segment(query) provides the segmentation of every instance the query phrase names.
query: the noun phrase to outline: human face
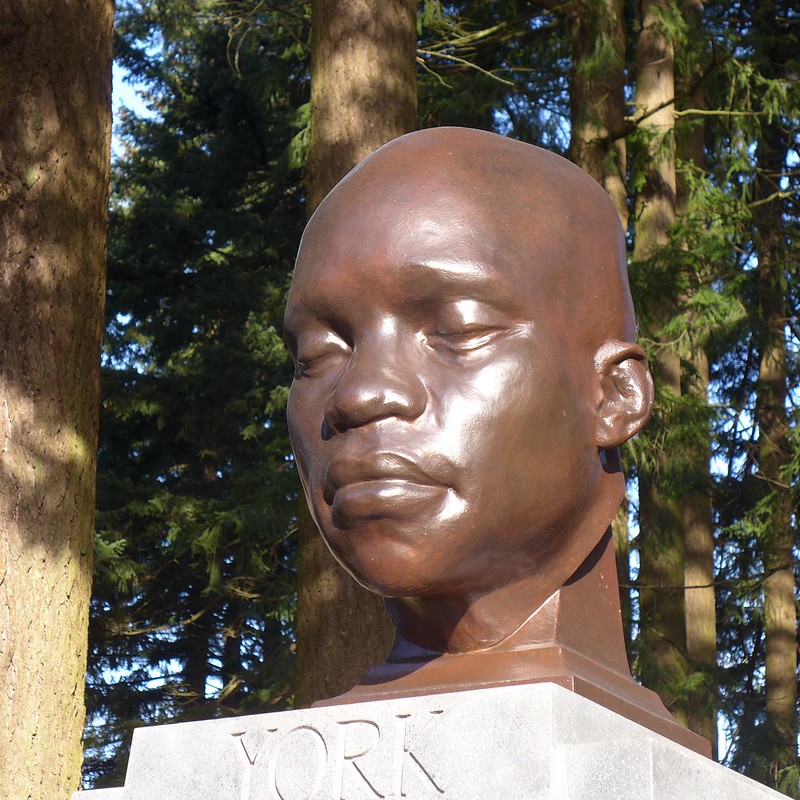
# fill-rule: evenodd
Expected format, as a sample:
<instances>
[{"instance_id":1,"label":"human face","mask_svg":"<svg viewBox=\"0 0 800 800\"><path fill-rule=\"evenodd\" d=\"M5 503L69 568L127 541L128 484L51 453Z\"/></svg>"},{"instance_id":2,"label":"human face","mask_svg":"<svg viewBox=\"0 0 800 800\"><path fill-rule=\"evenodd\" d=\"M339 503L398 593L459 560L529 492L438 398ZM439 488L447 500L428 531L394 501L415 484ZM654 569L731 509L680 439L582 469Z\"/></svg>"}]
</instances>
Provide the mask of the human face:
<instances>
[{"instance_id":1,"label":"human face","mask_svg":"<svg viewBox=\"0 0 800 800\"><path fill-rule=\"evenodd\" d=\"M319 209L303 237L286 314L286 334L297 366L289 400L289 424L298 468L315 519L332 553L360 583L386 596L403 597L485 592L534 573L555 586L570 577L596 543L582 541L577 532L590 507L601 468L593 442L592 355L573 342L562 305L548 288L553 256L551 245L525 250L493 224L491 210L449 190L408 188L385 195L378 180L347 180Z\"/></svg>"}]
</instances>

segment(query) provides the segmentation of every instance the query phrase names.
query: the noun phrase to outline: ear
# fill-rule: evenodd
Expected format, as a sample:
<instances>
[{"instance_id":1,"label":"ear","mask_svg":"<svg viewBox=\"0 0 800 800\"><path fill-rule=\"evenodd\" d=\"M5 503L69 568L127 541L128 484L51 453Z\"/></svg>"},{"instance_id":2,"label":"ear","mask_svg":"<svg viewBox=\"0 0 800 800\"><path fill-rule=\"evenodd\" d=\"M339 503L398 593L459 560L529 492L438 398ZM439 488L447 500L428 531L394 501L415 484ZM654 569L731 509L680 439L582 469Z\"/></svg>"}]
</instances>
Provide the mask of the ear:
<instances>
[{"instance_id":1,"label":"ear","mask_svg":"<svg viewBox=\"0 0 800 800\"><path fill-rule=\"evenodd\" d=\"M631 438L643 428L650 414L654 395L653 385L645 353L641 347L633 343L612 339L605 342L597 351L594 358L595 368L601 385L596 409L597 415L596 446L605 449L615 448Z\"/></svg>"}]
</instances>

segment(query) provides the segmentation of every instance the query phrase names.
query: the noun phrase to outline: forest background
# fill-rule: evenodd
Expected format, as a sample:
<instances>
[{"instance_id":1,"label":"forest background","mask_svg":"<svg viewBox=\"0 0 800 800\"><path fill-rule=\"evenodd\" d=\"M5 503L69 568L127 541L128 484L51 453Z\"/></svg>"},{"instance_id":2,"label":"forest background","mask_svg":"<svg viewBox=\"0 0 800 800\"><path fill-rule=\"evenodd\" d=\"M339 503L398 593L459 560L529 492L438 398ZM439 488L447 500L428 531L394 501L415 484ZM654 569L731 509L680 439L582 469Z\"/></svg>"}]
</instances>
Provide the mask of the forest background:
<instances>
[{"instance_id":1,"label":"forest background","mask_svg":"<svg viewBox=\"0 0 800 800\"><path fill-rule=\"evenodd\" d=\"M120 0L116 10L113 56L147 109L120 113L112 172L87 693L84 786L120 785L133 726L295 707L341 691L384 654L391 634L377 599L354 586L326 556L303 506L285 426L285 401L293 370L282 341L282 309L304 220L339 177L384 141L414 128L454 124L497 131L562 153L594 176L610 192L627 235L631 287L657 390L655 417L624 453L630 498L614 523L626 639L634 675L657 692L680 721L712 740L722 762L798 798L797 624L798 390L798 218L800 194L800 12L789 0L702 3L696 0L421 1Z\"/></svg>"}]
</instances>

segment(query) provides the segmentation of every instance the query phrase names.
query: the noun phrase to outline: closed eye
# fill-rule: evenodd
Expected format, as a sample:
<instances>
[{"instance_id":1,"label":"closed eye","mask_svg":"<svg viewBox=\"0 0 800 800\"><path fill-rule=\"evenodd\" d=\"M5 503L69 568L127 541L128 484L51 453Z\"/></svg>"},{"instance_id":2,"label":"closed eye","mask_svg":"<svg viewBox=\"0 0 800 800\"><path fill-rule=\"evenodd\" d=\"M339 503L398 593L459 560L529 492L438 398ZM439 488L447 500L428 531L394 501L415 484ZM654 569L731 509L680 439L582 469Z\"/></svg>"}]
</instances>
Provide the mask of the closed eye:
<instances>
[{"instance_id":1,"label":"closed eye","mask_svg":"<svg viewBox=\"0 0 800 800\"><path fill-rule=\"evenodd\" d=\"M339 336L329 331L322 334L305 338L301 336L297 344L297 352L295 358L295 379L318 376L350 357L351 349Z\"/></svg>"},{"instance_id":2,"label":"closed eye","mask_svg":"<svg viewBox=\"0 0 800 800\"><path fill-rule=\"evenodd\" d=\"M428 344L434 349L445 349L457 354L466 353L477 350L490 344L507 329L501 327L480 325L452 331L436 330L426 337Z\"/></svg>"}]
</instances>

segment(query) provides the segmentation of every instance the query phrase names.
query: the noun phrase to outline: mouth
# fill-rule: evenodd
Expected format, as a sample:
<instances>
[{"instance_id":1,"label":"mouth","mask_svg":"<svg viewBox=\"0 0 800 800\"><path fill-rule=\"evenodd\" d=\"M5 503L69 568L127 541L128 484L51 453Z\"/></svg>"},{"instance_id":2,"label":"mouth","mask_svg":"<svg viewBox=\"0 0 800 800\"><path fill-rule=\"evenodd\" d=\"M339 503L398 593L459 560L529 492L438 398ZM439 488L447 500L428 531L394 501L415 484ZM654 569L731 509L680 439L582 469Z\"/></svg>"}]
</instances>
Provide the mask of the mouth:
<instances>
[{"instance_id":1,"label":"mouth","mask_svg":"<svg viewBox=\"0 0 800 800\"><path fill-rule=\"evenodd\" d=\"M394 453L371 454L363 459L352 458L332 460L326 473L323 489L323 498L332 509L334 525L341 528L350 528L356 520L368 518L403 517L413 514L435 502L441 502L451 487L434 478L410 459Z\"/></svg>"},{"instance_id":2,"label":"mouth","mask_svg":"<svg viewBox=\"0 0 800 800\"><path fill-rule=\"evenodd\" d=\"M357 520L388 518L402 518L416 515L423 509L435 504L440 504L447 491L446 487L417 484L409 481L390 479L363 481L338 489L331 504L333 522L337 527L345 529L352 527Z\"/></svg>"},{"instance_id":3,"label":"mouth","mask_svg":"<svg viewBox=\"0 0 800 800\"><path fill-rule=\"evenodd\" d=\"M333 458L327 469L323 487L323 495L327 503L331 503L339 491L360 484L379 484L447 488L447 485L435 479L413 461L402 455L384 452L370 454L362 457Z\"/></svg>"}]
</instances>

